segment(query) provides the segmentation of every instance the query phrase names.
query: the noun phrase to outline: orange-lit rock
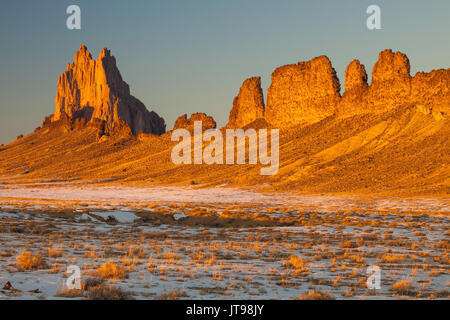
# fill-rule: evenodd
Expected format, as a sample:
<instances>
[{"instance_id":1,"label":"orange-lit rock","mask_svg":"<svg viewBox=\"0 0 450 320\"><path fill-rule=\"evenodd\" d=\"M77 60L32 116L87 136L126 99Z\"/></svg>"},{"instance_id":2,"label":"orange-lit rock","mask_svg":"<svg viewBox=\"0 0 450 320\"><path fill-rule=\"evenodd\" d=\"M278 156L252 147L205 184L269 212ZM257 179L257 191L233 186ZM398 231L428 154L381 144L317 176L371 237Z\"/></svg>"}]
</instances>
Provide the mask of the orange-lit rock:
<instances>
[{"instance_id":1,"label":"orange-lit rock","mask_svg":"<svg viewBox=\"0 0 450 320\"><path fill-rule=\"evenodd\" d=\"M114 57L110 55L110 51L103 48L98 58L94 60L86 47L83 44L75 55L74 63L68 65L66 70L59 76L55 101L55 112L53 117L47 118L43 121L46 123L60 120L65 113L73 122L80 119L87 123L102 121L104 133L110 133L127 125L135 136L139 132L161 134L165 132L165 121L154 112L149 112L142 102L131 95L128 84L123 81Z\"/></svg>"},{"instance_id":2,"label":"orange-lit rock","mask_svg":"<svg viewBox=\"0 0 450 320\"><path fill-rule=\"evenodd\" d=\"M372 82L369 89L369 93L367 99L367 111L372 112L382 112L393 108L406 102L410 96L411 92L410 62L406 55L400 52L393 52L389 49L379 52L379 58L374 67L372 73Z\"/></svg>"},{"instance_id":3,"label":"orange-lit rock","mask_svg":"<svg viewBox=\"0 0 450 320\"><path fill-rule=\"evenodd\" d=\"M261 77L252 77L245 80L240 88L238 96L235 97L233 103L233 107L230 112L229 118L228 127L240 128L258 119L263 118L264 114L264 99L261 87Z\"/></svg>"},{"instance_id":4,"label":"orange-lit rock","mask_svg":"<svg viewBox=\"0 0 450 320\"><path fill-rule=\"evenodd\" d=\"M359 60L354 60L346 67L345 78L345 91L338 107L337 112L342 115L343 114L347 116L367 112L365 105L366 100L369 87L367 81L367 74L364 65L361 64Z\"/></svg>"},{"instance_id":5,"label":"orange-lit rock","mask_svg":"<svg viewBox=\"0 0 450 320\"><path fill-rule=\"evenodd\" d=\"M193 113L190 118L187 118L187 114L185 114L177 118L175 122L173 130L177 129L182 128L192 131L194 127L194 122L197 121L201 121L203 130L211 129L215 129L216 127L216 123L213 118L214 117L209 116L204 113Z\"/></svg>"},{"instance_id":6,"label":"orange-lit rock","mask_svg":"<svg viewBox=\"0 0 450 320\"><path fill-rule=\"evenodd\" d=\"M268 90L267 97L267 105L265 113L265 118L268 122L277 127L285 127L301 123L312 123L317 122L335 113L336 107L340 99L340 83L333 68L329 59L325 56L321 56L306 62L300 62L297 64L286 65L278 68L272 73L272 82Z\"/></svg>"},{"instance_id":7,"label":"orange-lit rock","mask_svg":"<svg viewBox=\"0 0 450 320\"><path fill-rule=\"evenodd\" d=\"M437 117L447 117L450 113L450 69L441 69L439 70L434 70L428 73L419 72L413 77L411 86L412 88L411 101L415 104L420 104L433 111Z\"/></svg>"}]
</instances>

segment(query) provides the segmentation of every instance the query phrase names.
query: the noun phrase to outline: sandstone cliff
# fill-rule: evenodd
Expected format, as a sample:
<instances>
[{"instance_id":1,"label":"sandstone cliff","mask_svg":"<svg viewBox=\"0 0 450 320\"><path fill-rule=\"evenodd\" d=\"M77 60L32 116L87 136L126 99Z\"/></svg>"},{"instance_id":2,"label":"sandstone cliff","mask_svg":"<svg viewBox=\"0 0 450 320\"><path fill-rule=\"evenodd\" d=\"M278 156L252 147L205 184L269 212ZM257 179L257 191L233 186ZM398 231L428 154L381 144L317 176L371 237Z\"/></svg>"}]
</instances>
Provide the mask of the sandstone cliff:
<instances>
[{"instance_id":1,"label":"sandstone cliff","mask_svg":"<svg viewBox=\"0 0 450 320\"><path fill-rule=\"evenodd\" d=\"M261 77L253 77L245 80L240 88L238 96L235 97L233 103L233 107L230 112L228 126L234 128L241 128L258 119L263 118L264 114L264 99L261 84Z\"/></svg>"},{"instance_id":2,"label":"sandstone cliff","mask_svg":"<svg viewBox=\"0 0 450 320\"><path fill-rule=\"evenodd\" d=\"M369 93L367 97L367 103L366 110L373 112L382 112L403 104L408 103L407 101L410 96L411 92L410 62L406 55L400 52L395 52L395 53L388 49L380 52L378 60L375 65L372 72L372 82L369 89Z\"/></svg>"},{"instance_id":3,"label":"sandstone cliff","mask_svg":"<svg viewBox=\"0 0 450 320\"><path fill-rule=\"evenodd\" d=\"M129 85L123 81L114 57L110 55L110 51L104 48L97 59L93 59L86 46L82 45L75 55L74 63L68 65L66 70L59 76L55 101L55 114L44 119L43 125L63 119L65 114L73 121L81 121L87 123L100 122L103 131L107 134L128 127L131 132L136 135L140 132L158 134L165 133L165 121L155 113L147 110L143 103L130 94Z\"/></svg>"},{"instance_id":4,"label":"sandstone cliff","mask_svg":"<svg viewBox=\"0 0 450 320\"><path fill-rule=\"evenodd\" d=\"M340 83L333 68L329 59L325 56L321 56L306 62L300 62L297 64L286 65L278 68L272 73L272 82L268 90L267 97L267 105L265 115L265 119L274 126L284 127L300 123L312 123L317 122L335 113L336 107L340 99Z\"/></svg>"},{"instance_id":5,"label":"sandstone cliff","mask_svg":"<svg viewBox=\"0 0 450 320\"><path fill-rule=\"evenodd\" d=\"M419 72L414 77L410 77L410 62L406 55L400 52L393 52L389 49L381 52L372 72L372 85L367 86L367 78L364 67L356 60L349 65L346 72L346 89L338 108L338 114L342 116L350 116L365 113L381 113L402 106L412 105L424 110L428 109L438 118L443 118L450 110L450 69L433 70L429 73Z\"/></svg>"},{"instance_id":6,"label":"sandstone cliff","mask_svg":"<svg viewBox=\"0 0 450 320\"><path fill-rule=\"evenodd\" d=\"M359 60L353 60L348 66L345 73L345 93L340 97L340 83L328 58L324 56L318 57L310 61L279 67L272 73L272 83L268 90L267 97L267 106L265 112L265 119L273 125L280 128L300 124L314 123L332 115L344 117L367 113L382 113L403 106L416 106L422 110L430 110L436 119L445 118L450 112L450 69L434 70L428 73L419 72L412 78L410 74L410 63L408 57L403 53L388 49L379 53L379 57L372 71L372 81L369 86L366 70Z\"/></svg>"}]
</instances>

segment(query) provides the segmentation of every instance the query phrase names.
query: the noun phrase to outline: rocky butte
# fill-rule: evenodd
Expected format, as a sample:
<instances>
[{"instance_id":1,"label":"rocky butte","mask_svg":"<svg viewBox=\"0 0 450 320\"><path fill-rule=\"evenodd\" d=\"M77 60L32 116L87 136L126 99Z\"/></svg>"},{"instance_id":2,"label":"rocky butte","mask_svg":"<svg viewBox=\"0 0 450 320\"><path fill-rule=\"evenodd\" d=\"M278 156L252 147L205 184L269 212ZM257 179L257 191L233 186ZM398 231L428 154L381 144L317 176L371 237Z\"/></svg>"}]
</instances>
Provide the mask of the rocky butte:
<instances>
[{"instance_id":1,"label":"rocky butte","mask_svg":"<svg viewBox=\"0 0 450 320\"><path fill-rule=\"evenodd\" d=\"M282 128L300 124L306 125L318 122L330 116L346 117L367 113L382 113L396 108L400 106L416 106L421 110L431 113L437 119L445 118L450 111L450 69L434 70L428 73L419 72L413 78L410 74L410 63L408 57L403 53L388 49L379 53L379 57L372 71L372 83L368 85L368 77L364 65L358 60L353 60L348 66L345 73L345 91L341 98L340 91L340 82L330 61L326 56L320 56L309 61L279 67L271 75L272 82L267 92L267 104L265 109L259 78L249 78L243 85L233 104L229 119L229 125L241 127L263 114L266 121L275 127Z\"/></svg>"},{"instance_id":2,"label":"rocky butte","mask_svg":"<svg viewBox=\"0 0 450 320\"><path fill-rule=\"evenodd\" d=\"M264 109L265 109L263 93L261 86L261 77L252 77L245 80L240 88L238 96L234 97L233 106L230 112L228 124L227 126L233 128L240 128L245 126L256 120L264 117Z\"/></svg>"},{"instance_id":3,"label":"rocky butte","mask_svg":"<svg viewBox=\"0 0 450 320\"><path fill-rule=\"evenodd\" d=\"M72 64L68 64L67 68L60 76L57 83L57 90L55 100L55 113L43 120L42 127L47 126L51 123L61 121L74 123L74 122L100 125L102 133L108 135L120 130L126 130L135 135L141 133L162 134L166 131L164 119L160 117L153 111L149 112L143 103L130 94L129 85L124 81L117 67L115 57L111 55L109 49L103 48L97 59L94 60L85 45L81 45Z\"/></svg>"},{"instance_id":4,"label":"rocky butte","mask_svg":"<svg viewBox=\"0 0 450 320\"><path fill-rule=\"evenodd\" d=\"M335 71L331 64L330 60L325 56L321 56L306 62L300 62L297 64L286 65L278 68L271 74L272 82L268 90L267 97L267 105L265 114L265 118L268 122L276 127L287 127L299 123L303 123L307 124L316 122L335 113L338 104L340 100L340 84Z\"/></svg>"}]
</instances>

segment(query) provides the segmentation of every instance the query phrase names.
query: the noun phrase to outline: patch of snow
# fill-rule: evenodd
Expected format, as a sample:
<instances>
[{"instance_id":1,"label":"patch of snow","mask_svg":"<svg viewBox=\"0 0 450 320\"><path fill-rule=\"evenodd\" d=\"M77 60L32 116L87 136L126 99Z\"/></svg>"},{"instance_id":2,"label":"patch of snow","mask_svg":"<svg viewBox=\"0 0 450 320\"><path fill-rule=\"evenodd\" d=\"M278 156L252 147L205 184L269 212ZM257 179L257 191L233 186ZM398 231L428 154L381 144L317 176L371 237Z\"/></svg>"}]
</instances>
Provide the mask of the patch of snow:
<instances>
[{"instance_id":1,"label":"patch of snow","mask_svg":"<svg viewBox=\"0 0 450 320\"><path fill-rule=\"evenodd\" d=\"M174 220L176 220L177 221L185 218L189 216L183 213L177 213L173 215Z\"/></svg>"},{"instance_id":2,"label":"patch of snow","mask_svg":"<svg viewBox=\"0 0 450 320\"><path fill-rule=\"evenodd\" d=\"M140 218L131 212L121 211L105 211L103 212L93 212L91 213L106 219L108 219L108 217L112 217L115 219L120 223L131 223Z\"/></svg>"}]
</instances>

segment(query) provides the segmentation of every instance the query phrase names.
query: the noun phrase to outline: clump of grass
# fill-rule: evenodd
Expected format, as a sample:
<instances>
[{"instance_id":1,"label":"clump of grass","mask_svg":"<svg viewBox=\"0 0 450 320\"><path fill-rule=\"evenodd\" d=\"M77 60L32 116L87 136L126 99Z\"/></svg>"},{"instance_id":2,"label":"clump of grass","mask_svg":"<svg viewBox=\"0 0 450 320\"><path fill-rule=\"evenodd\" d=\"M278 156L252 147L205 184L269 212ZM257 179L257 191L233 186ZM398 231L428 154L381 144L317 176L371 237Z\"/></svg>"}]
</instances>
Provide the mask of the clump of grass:
<instances>
[{"instance_id":1,"label":"clump of grass","mask_svg":"<svg viewBox=\"0 0 450 320\"><path fill-rule=\"evenodd\" d=\"M50 247L47 249L48 257L62 257L63 253L63 246L60 246L59 248L55 246L51 247Z\"/></svg>"},{"instance_id":2,"label":"clump of grass","mask_svg":"<svg viewBox=\"0 0 450 320\"><path fill-rule=\"evenodd\" d=\"M335 298L331 293L324 291L318 291L314 290L307 293L303 294L300 295L299 299L302 300L335 300Z\"/></svg>"},{"instance_id":3,"label":"clump of grass","mask_svg":"<svg viewBox=\"0 0 450 320\"><path fill-rule=\"evenodd\" d=\"M109 261L101 265L97 270L99 274L100 278L107 279L122 279L126 278L127 274L125 267L122 265L118 265L113 261Z\"/></svg>"},{"instance_id":4,"label":"clump of grass","mask_svg":"<svg viewBox=\"0 0 450 320\"><path fill-rule=\"evenodd\" d=\"M411 281L409 280L401 280L403 281L399 281L393 284L392 289L399 294L404 295L409 295L413 294L413 286Z\"/></svg>"},{"instance_id":5,"label":"clump of grass","mask_svg":"<svg viewBox=\"0 0 450 320\"><path fill-rule=\"evenodd\" d=\"M157 298L160 300L173 300L178 299L182 297L187 297L186 291L182 290L173 290L169 292L165 292L165 291Z\"/></svg>"},{"instance_id":6,"label":"clump of grass","mask_svg":"<svg viewBox=\"0 0 450 320\"><path fill-rule=\"evenodd\" d=\"M388 263L397 263L402 261L406 258L404 256L398 255L384 254L381 258L382 261Z\"/></svg>"},{"instance_id":7,"label":"clump of grass","mask_svg":"<svg viewBox=\"0 0 450 320\"><path fill-rule=\"evenodd\" d=\"M104 283L104 279L98 278L88 278L82 283L83 289L83 290L88 291L90 288L98 286L103 284Z\"/></svg>"},{"instance_id":8,"label":"clump of grass","mask_svg":"<svg viewBox=\"0 0 450 320\"><path fill-rule=\"evenodd\" d=\"M55 297L73 298L82 297L84 296L84 294L83 290L63 288L63 289L57 291L55 295Z\"/></svg>"},{"instance_id":9,"label":"clump of grass","mask_svg":"<svg viewBox=\"0 0 450 320\"><path fill-rule=\"evenodd\" d=\"M33 270L44 269L46 266L46 264L40 253L36 253L35 255L28 251L24 251L19 254L16 258L17 262L17 266L19 270Z\"/></svg>"},{"instance_id":10,"label":"clump of grass","mask_svg":"<svg viewBox=\"0 0 450 320\"><path fill-rule=\"evenodd\" d=\"M295 275L302 274L309 274L309 269L302 258L293 254L291 255L282 264L282 265L289 269L293 270Z\"/></svg>"},{"instance_id":11,"label":"clump of grass","mask_svg":"<svg viewBox=\"0 0 450 320\"><path fill-rule=\"evenodd\" d=\"M96 286L90 287L87 292L87 299L92 300L134 300L134 298L130 292L125 291L120 288L112 286L100 284Z\"/></svg>"}]
</instances>

